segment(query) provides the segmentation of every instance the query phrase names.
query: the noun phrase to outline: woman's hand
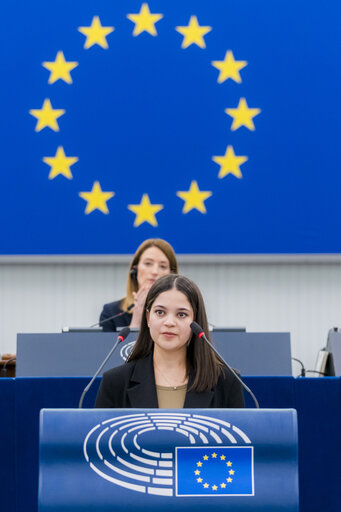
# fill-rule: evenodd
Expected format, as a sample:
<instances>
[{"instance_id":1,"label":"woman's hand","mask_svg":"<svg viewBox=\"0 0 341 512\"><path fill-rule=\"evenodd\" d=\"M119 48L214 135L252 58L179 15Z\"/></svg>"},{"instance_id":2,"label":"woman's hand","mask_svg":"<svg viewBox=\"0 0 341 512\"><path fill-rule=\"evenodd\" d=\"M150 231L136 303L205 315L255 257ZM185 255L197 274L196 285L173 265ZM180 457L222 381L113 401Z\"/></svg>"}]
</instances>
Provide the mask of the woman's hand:
<instances>
[{"instance_id":1,"label":"woman's hand","mask_svg":"<svg viewBox=\"0 0 341 512\"><path fill-rule=\"evenodd\" d=\"M146 298L150 288L150 286L144 285L137 292L133 292L134 303L134 307L130 327L135 328L140 328L142 317L143 312Z\"/></svg>"}]
</instances>

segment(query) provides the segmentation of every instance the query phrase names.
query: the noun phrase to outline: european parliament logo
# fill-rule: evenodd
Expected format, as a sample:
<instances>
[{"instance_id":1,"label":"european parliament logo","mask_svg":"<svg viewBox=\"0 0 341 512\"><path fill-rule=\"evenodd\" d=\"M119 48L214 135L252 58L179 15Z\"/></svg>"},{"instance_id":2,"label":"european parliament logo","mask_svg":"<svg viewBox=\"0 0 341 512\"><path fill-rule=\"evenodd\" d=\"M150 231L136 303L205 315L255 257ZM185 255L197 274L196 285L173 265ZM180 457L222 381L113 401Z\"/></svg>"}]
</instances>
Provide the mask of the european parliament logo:
<instances>
[{"instance_id":1,"label":"european parliament logo","mask_svg":"<svg viewBox=\"0 0 341 512\"><path fill-rule=\"evenodd\" d=\"M192 497L217 496L254 496L254 470L253 447L247 434L237 426L209 415L165 412L154 412L120 416L103 421L92 428L84 440L83 449L85 459L92 471L104 480L128 490L158 496Z\"/></svg>"}]
</instances>

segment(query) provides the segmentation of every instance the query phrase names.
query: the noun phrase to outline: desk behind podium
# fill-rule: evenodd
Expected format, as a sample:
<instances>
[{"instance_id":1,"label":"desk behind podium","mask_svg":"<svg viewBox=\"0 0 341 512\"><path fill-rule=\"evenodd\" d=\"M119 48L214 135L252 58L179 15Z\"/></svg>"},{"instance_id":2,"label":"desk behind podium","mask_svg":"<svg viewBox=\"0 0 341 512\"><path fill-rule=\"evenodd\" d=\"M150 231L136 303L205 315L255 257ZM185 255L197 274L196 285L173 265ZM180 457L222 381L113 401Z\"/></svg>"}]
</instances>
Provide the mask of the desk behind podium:
<instances>
[{"instance_id":1,"label":"desk behind podium","mask_svg":"<svg viewBox=\"0 0 341 512\"><path fill-rule=\"evenodd\" d=\"M292 409L169 409L99 409L95 410L77 409L46 409L41 412L40 423L39 512L83 512L90 509L99 512L115 511L154 512L194 511L199 512L231 510L241 512L268 510L272 512L298 512L298 456L296 411Z\"/></svg>"},{"instance_id":2,"label":"desk behind podium","mask_svg":"<svg viewBox=\"0 0 341 512\"><path fill-rule=\"evenodd\" d=\"M92 376L112 347L118 333L88 332L70 332L68 333L36 334L17 334L17 361L16 376L21 377L49 377ZM214 344L225 359L244 376L292 376L291 362L290 333L255 333L223 331L219 330L211 333ZM116 351L105 366L103 371L124 363L132 348L138 336L138 332L132 332L123 344L119 345Z\"/></svg>"}]
</instances>

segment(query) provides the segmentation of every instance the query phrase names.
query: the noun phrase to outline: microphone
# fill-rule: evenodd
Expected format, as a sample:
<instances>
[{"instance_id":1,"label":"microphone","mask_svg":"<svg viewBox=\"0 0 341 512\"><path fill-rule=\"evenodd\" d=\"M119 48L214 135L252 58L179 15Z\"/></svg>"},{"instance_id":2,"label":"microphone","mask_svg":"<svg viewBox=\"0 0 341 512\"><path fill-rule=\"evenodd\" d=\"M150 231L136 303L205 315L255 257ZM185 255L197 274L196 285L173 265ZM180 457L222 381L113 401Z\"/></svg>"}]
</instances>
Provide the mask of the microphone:
<instances>
[{"instance_id":1,"label":"microphone","mask_svg":"<svg viewBox=\"0 0 341 512\"><path fill-rule=\"evenodd\" d=\"M14 361L16 361L16 356L14 356L6 360L5 361L1 371L2 375L2 377L7 377L7 367L8 363L10 363ZM2 361L4 361L3 359Z\"/></svg>"},{"instance_id":2,"label":"microphone","mask_svg":"<svg viewBox=\"0 0 341 512\"><path fill-rule=\"evenodd\" d=\"M291 357L292 360L298 362L301 366L301 372L300 377L305 377L306 375L306 370L303 363L302 362L302 361L294 357ZM317 373L319 373L318 371Z\"/></svg>"},{"instance_id":3,"label":"microphone","mask_svg":"<svg viewBox=\"0 0 341 512\"><path fill-rule=\"evenodd\" d=\"M119 317L123 315L127 312L128 312L133 308L135 304L133 303L127 307L127 311L122 311L119 313L105 319L101 321L90 326L89 328L93 328L98 326L102 326L102 324Z\"/></svg>"},{"instance_id":4,"label":"microphone","mask_svg":"<svg viewBox=\"0 0 341 512\"><path fill-rule=\"evenodd\" d=\"M104 360L95 373L93 377L86 387L84 389L79 402L79 406L78 406L81 410L83 403L83 402L85 395L88 391L96 378L99 374L106 363L116 348L119 343L124 341L128 336L130 332L130 328L128 327L124 327L120 332L120 333L117 337L116 343L114 345Z\"/></svg>"},{"instance_id":5,"label":"microphone","mask_svg":"<svg viewBox=\"0 0 341 512\"><path fill-rule=\"evenodd\" d=\"M202 328L196 322L192 322L190 325L192 332L207 343L218 357L226 366L242 385L246 391L250 394L255 404L256 408L259 408L259 404L255 396L248 386L246 385L238 375L219 353L212 344L207 338Z\"/></svg>"},{"instance_id":6,"label":"microphone","mask_svg":"<svg viewBox=\"0 0 341 512\"><path fill-rule=\"evenodd\" d=\"M88 327L83 328L79 327L63 327L62 330L63 333L70 332L87 332L92 329L99 326L102 326L102 324L119 317L130 311L134 306L136 304L132 303L127 307L127 311L122 311L119 313L109 317Z\"/></svg>"}]
</instances>

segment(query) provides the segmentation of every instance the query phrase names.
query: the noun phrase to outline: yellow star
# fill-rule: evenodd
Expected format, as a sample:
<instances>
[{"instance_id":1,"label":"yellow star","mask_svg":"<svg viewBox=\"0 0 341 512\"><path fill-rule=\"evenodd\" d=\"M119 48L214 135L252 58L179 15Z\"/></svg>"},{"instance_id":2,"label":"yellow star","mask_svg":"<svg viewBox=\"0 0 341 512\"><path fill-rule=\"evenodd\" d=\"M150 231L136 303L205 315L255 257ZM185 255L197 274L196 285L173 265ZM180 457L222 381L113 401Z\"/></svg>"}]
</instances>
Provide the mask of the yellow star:
<instances>
[{"instance_id":1,"label":"yellow star","mask_svg":"<svg viewBox=\"0 0 341 512\"><path fill-rule=\"evenodd\" d=\"M230 477L226 479L228 483L231 483L233 481L232 478L230 478Z\"/></svg>"},{"instance_id":2,"label":"yellow star","mask_svg":"<svg viewBox=\"0 0 341 512\"><path fill-rule=\"evenodd\" d=\"M225 455L221 455L220 458L221 460L225 460L226 456Z\"/></svg>"},{"instance_id":3,"label":"yellow star","mask_svg":"<svg viewBox=\"0 0 341 512\"><path fill-rule=\"evenodd\" d=\"M192 181L190 187L189 191L178 191L176 195L185 201L185 203L182 212L184 215L193 209L197 209L200 213L206 213L206 208L203 202L213 194L209 191L200 191L198 185L196 181Z\"/></svg>"},{"instance_id":4,"label":"yellow star","mask_svg":"<svg viewBox=\"0 0 341 512\"><path fill-rule=\"evenodd\" d=\"M208 482L207 484L206 482L204 485L203 483L204 488L208 488L209 486Z\"/></svg>"},{"instance_id":5,"label":"yellow star","mask_svg":"<svg viewBox=\"0 0 341 512\"><path fill-rule=\"evenodd\" d=\"M202 462L198 461L200 462L197 462L197 466L200 467L202 466Z\"/></svg>"},{"instance_id":6,"label":"yellow star","mask_svg":"<svg viewBox=\"0 0 341 512\"><path fill-rule=\"evenodd\" d=\"M200 483L201 483L203 479L199 477L198 479L197 477L197 482Z\"/></svg>"},{"instance_id":7,"label":"yellow star","mask_svg":"<svg viewBox=\"0 0 341 512\"><path fill-rule=\"evenodd\" d=\"M57 149L56 155L53 157L43 157L43 160L46 164L51 166L51 169L48 178L51 179L55 178L57 175L61 174L65 176L66 178L71 179L73 178L70 168L70 166L77 162L79 159L76 157L66 157L63 147L59 146Z\"/></svg>"},{"instance_id":8,"label":"yellow star","mask_svg":"<svg viewBox=\"0 0 341 512\"><path fill-rule=\"evenodd\" d=\"M220 71L217 81L218 83L222 83L230 78L236 82L241 83L242 81L240 76L239 71L247 65L247 61L236 61L234 58L233 52L230 50L226 52L225 57L223 61L212 61L212 65Z\"/></svg>"},{"instance_id":9,"label":"yellow star","mask_svg":"<svg viewBox=\"0 0 341 512\"><path fill-rule=\"evenodd\" d=\"M140 34L145 31L154 36L156 36L157 32L155 27L155 23L159 21L159 20L163 18L163 14L152 14L149 9L148 3L143 3L139 13L132 14L128 14L127 18L136 24L133 31L133 36L136 36Z\"/></svg>"},{"instance_id":10,"label":"yellow star","mask_svg":"<svg viewBox=\"0 0 341 512\"><path fill-rule=\"evenodd\" d=\"M197 469L194 473L196 474L194 475L200 475L200 471L198 470Z\"/></svg>"},{"instance_id":11,"label":"yellow star","mask_svg":"<svg viewBox=\"0 0 341 512\"><path fill-rule=\"evenodd\" d=\"M190 17L189 26L178 26L174 29L184 36L181 47L185 49L192 44L196 44L201 48L205 48L206 46L204 39L204 36L212 30L212 27L208 26L199 26L197 17L193 15Z\"/></svg>"},{"instance_id":12,"label":"yellow star","mask_svg":"<svg viewBox=\"0 0 341 512\"><path fill-rule=\"evenodd\" d=\"M100 19L98 16L94 16L91 25L88 27L79 27L77 30L87 37L84 46L85 49L88 49L96 44L107 50L108 46L106 36L114 31L114 27L106 27L101 25Z\"/></svg>"},{"instance_id":13,"label":"yellow star","mask_svg":"<svg viewBox=\"0 0 341 512\"><path fill-rule=\"evenodd\" d=\"M41 109L33 109L29 110L30 114L38 119L35 129L38 132L42 130L43 128L48 127L55 131L59 131L59 127L56 119L63 115L66 111L62 109L53 109L51 103L49 99L45 99L43 105Z\"/></svg>"},{"instance_id":14,"label":"yellow star","mask_svg":"<svg viewBox=\"0 0 341 512\"><path fill-rule=\"evenodd\" d=\"M72 80L70 73L71 70L78 66L78 62L71 61L69 62L65 61L64 55L62 51L59 51L56 56L55 62L43 62L42 65L51 72L49 78L48 83L51 84L55 83L58 79L64 80L66 83L71 84Z\"/></svg>"},{"instance_id":15,"label":"yellow star","mask_svg":"<svg viewBox=\"0 0 341 512\"><path fill-rule=\"evenodd\" d=\"M257 108L248 108L248 106L245 98L240 98L239 103L237 108L231 108L225 109L225 113L233 117L233 122L231 128L232 131L236 131L239 127L244 126L253 131L255 128L252 118L259 114L261 110Z\"/></svg>"},{"instance_id":16,"label":"yellow star","mask_svg":"<svg viewBox=\"0 0 341 512\"><path fill-rule=\"evenodd\" d=\"M232 462L230 461L229 461L225 464L229 467L232 466Z\"/></svg>"},{"instance_id":17,"label":"yellow star","mask_svg":"<svg viewBox=\"0 0 341 512\"><path fill-rule=\"evenodd\" d=\"M215 453L213 453L212 456L212 458L217 458L217 454Z\"/></svg>"},{"instance_id":18,"label":"yellow star","mask_svg":"<svg viewBox=\"0 0 341 512\"><path fill-rule=\"evenodd\" d=\"M203 458L204 460L208 460L209 459L208 455L204 455Z\"/></svg>"},{"instance_id":19,"label":"yellow star","mask_svg":"<svg viewBox=\"0 0 341 512\"><path fill-rule=\"evenodd\" d=\"M221 483L220 485L222 488L226 488L226 484L225 483Z\"/></svg>"},{"instance_id":20,"label":"yellow star","mask_svg":"<svg viewBox=\"0 0 341 512\"><path fill-rule=\"evenodd\" d=\"M213 156L212 160L220 166L220 170L218 176L220 178L224 178L227 174L231 173L238 178L241 178L242 176L239 166L246 162L249 158L246 156L235 156L234 150L232 146L228 146L226 150L225 155L221 156Z\"/></svg>"},{"instance_id":21,"label":"yellow star","mask_svg":"<svg viewBox=\"0 0 341 512\"><path fill-rule=\"evenodd\" d=\"M235 471L231 469L230 471L229 469L229 474L232 475L234 475Z\"/></svg>"},{"instance_id":22,"label":"yellow star","mask_svg":"<svg viewBox=\"0 0 341 512\"><path fill-rule=\"evenodd\" d=\"M215 485L213 485L212 488L212 490L216 490L219 488Z\"/></svg>"},{"instance_id":23,"label":"yellow star","mask_svg":"<svg viewBox=\"0 0 341 512\"><path fill-rule=\"evenodd\" d=\"M157 213L164 208L162 204L151 204L149 198L148 194L143 194L142 199L140 204L136 205L128 205L128 209L135 213L136 217L134 223L134 227L137 227L143 223L146 222L150 223L153 226L157 226L158 224L155 217L156 213Z\"/></svg>"},{"instance_id":24,"label":"yellow star","mask_svg":"<svg viewBox=\"0 0 341 512\"><path fill-rule=\"evenodd\" d=\"M109 212L106 202L116 194L113 192L103 192L99 182L95 181L92 188L91 192L80 192L78 195L88 202L85 210L85 214L88 214L97 209L103 213L108 214Z\"/></svg>"}]
</instances>

